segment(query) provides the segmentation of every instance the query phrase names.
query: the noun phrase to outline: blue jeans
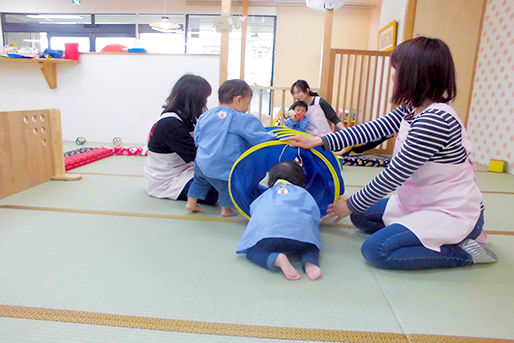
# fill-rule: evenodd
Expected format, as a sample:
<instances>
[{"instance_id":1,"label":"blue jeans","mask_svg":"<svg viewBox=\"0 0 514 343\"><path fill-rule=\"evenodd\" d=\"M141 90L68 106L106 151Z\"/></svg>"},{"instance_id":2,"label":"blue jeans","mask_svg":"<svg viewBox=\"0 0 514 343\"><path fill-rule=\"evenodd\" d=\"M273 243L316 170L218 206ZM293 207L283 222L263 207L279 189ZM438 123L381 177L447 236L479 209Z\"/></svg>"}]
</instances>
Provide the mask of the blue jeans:
<instances>
[{"instance_id":1,"label":"blue jeans","mask_svg":"<svg viewBox=\"0 0 514 343\"><path fill-rule=\"evenodd\" d=\"M192 183L188 191L188 196L196 199L205 200L208 194L210 189L213 188L218 192L218 202L221 206L226 207L234 207L228 191L228 181L218 179L210 178L204 175L200 168L195 164L194 174L194 178Z\"/></svg>"},{"instance_id":2,"label":"blue jeans","mask_svg":"<svg viewBox=\"0 0 514 343\"><path fill-rule=\"evenodd\" d=\"M382 220L388 198L381 200L362 213L356 214L351 214L350 218L353 224L361 230L372 235L363 243L361 250L363 256L369 263L379 268L390 269L402 269L406 270L465 266L472 263L472 256L456 245L445 245L441 246L441 252L437 252L424 247L415 234L406 227L400 224L392 224L386 227ZM484 223L483 213L482 212L473 230L466 238L476 239L481 233Z\"/></svg>"},{"instance_id":3,"label":"blue jeans","mask_svg":"<svg viewBox=\"0 0 514 343\"><path fill-rule=\"evenodd\" d=\"M319 267L319 249L314 244L306 243L291 239L283 238L264 238L247 250L246 255L249 260L264 268L271 269L278 269L274 266L274 262L280 253L289 254L301 255L302 267L307 263L311 263Z\"/></svg>"},{"instance_id":4,"label":"blue jeans","mask_svg":"<svg viewBox=\"0 0 514 343\"><path fill-rule=\"evenodd\" d=\"M201 204L205 204L213 206L215 206L217 202L218 194L216 190L212 187L211 187L204 200L199 200L197 201ZM191 178L187 183L182 190L177 200L180 200L187 201L187 195L190 187L194 179L195 178Z\"/></svg>"}]
</instances>

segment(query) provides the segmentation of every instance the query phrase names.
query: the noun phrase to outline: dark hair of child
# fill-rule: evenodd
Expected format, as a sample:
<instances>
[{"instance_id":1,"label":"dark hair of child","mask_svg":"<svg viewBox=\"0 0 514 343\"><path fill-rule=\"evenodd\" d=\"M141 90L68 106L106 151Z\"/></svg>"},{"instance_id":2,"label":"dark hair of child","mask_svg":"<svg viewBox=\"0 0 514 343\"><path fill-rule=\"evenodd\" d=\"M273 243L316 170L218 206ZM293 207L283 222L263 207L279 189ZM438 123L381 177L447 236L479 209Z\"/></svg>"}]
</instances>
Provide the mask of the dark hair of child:
<instances>
[{"instance_id":1,"label":"dark hair of child","mask_svg":"<svg viewBox=\"0 0 514 343\"><path fill-rule=\"evenodd\" d=\"M295 102L294 102L291 107L292 111L293 110L297 107L304 107L307 111L308 107L308 104L303 101L299 100Z\"/></svg>"},{"instance_id":2,"label":"dark hair of child","mask_svg":"<svg viewBox=\"0 0 514 343\"><path fill-rule=\"evenodd\" d=\"M212 89L209 83L203 78L199 76L191 74L185 74L176 82L172 89L171 93L166 100L163 113L169 112L173 112L179 115L186 125L190 126L195 123L198 117L207 110L206 106L208 97L210 96Z\"/></svg>"},{"instance_id":3,"label":"dark hair of child","mask_svg":"<svg viewBox=\"0 0 514 343\"><path fill-rule=\"evenodd\" d=\"M426 101L446 103L455 98L456 94L455 67L449 47L442 40L424 37L417 37L417 38L403 42L394 49L392 53L391 60L392 65L396 70L396 79L395 86L392 97L392 102L396 104L417 107L421 105Z\"/></svg>"},{"instance_id":4,"label":"dark hair of child","mask_svg":"<svg viewBox=\"0 0 514 343\"><path fill-rule=\"evenodd\" d=\"M272 187L278 179L282 179L287 181L293 184L304 188L307 182L306 175L302 167L295 161L287 161L285 162L281 162L275 165L269 170L268 187Z\"/></svg>"},{"instance_id":5,"label":"dark hair of child","mask_svg":"<svg viewBox=\"0 0 514 343\"><path fill-rule=\"evenodd\" d=\"M245 81L238 79L226 80L219 88L218 91L218 96L220 104L230 104L233 102L233 98L239 96L245 97L250 95L252 95L252 91L249 85Z\"/></svg>"},{"instance_id":6,"label":"dark hair of child","mask_svg":"<svg viewBox=\"0 0 514 343\"><path fill-rule=\"evenodd\" d=\"M320 95L316 92L313 92L308 84L305 80L298 80L294 82L290 89L290 93L293 94L294 94L294 89L295 87L301 90L302 92L307 93L307 90L310 96L318 96Z\"/></svg>"}]
</instances>

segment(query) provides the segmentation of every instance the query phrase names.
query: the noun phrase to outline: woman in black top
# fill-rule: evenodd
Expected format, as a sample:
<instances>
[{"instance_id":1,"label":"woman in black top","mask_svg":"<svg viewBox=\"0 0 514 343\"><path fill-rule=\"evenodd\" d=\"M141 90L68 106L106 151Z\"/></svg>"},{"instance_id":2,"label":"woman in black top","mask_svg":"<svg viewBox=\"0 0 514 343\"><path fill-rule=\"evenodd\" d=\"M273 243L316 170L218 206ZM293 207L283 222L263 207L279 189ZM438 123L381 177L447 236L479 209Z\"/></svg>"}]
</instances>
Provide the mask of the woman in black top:
<instances>
[{"instance_id":1,"label":"woman in black top","mask_svg":"<svg viewBox=\"0 0 514 343\"><path fill-rule=\"evenodd\" d=\"M296 80L291 87L290 91L292 96L294 97L296 101L300 100L303 101L309 105L308 111L306 115L310 121L312 125L322 133L330 133L331 131L330 127L328 124L327 120L333 123L340 130L345 128L343 124L330 104L317 93L312 91L305 80ZM290 111L286 112L286 117L289 117ZM321 116L324 115L324 118Z\"/></svg>"},{"instance_id":2,"label":"woman in black top","mask_svg":"<svg viewBox=\"0 0 514 343\"><path fill-rule=\"evenodd\" d=\"M152 127L148 140L148 155L145 162L144 170L145 190L149 195L159 198L167 198L175 200L187 200L187 192L194 176L194 161L196 154L196 148L192 134L198 117L206 110L207 100L211 93L212 89L208 82L202 77L190 74L186 74L177 81L166 101L163 112ZM214 204L217 198L217 193L213 189L205 203Z\"/></svg>"}]
</instances>

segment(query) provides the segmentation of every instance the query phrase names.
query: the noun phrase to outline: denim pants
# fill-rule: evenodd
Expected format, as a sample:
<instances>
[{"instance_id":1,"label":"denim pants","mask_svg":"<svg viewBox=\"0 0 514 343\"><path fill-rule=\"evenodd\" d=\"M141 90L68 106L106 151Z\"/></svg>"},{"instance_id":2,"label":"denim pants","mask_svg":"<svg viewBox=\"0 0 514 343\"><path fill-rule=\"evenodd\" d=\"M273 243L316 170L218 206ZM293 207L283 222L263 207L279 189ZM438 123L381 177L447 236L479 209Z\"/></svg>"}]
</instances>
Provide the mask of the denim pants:
<instances>
[{"instance_id":1,"label":"denim pants","mask_svg":"<svg viewBox=\"0 0 514 343\"><path fill-rule=\"evenodd\" d=\"M226 207L234 207L228 191L228 181L218 179L210 178L204 175L200 168L195 164L194 173L194 178L187 195L194 198L202 200L206 199L210 189L213 188L218 192L218 202L221 206Z\"/></svg>"},{"instance_id":2,"label":"denim pants","mask_svg":"<svg viewBox=\"0 0 514 343\"><path fill-rule=\"evenodd\" d=\"M280 253L300 255L301 257L302 267L307 263L311 263L319 267L319 249L314 244L306 243L291 239L283 238L264 238L247 250L246 255L249 260L264 268L271 269L278 269L274 266L274 262Z\"/></svg>"},{"instance_id":3,"label":"denim pants","mask_svg":"<svg viewBox=\"0 0 514 343\"><path fill-rule=\"evenodd\" d=\"M213 206L215 206L217 202L218 196L218 194L216 190L212 187L211 187L206 196L203 200L199 199L198 202L201 204L205 204ZM187 183L182 190L179 196L178 196L177 200L180 200L187 201L187 197L189 189L194 179L195 178L191 178Z\"/></svg>"},{"instance_id":4,"label":"denim pants","mask_svg":"<svg viewBox=\"0 0 514 343\"><path fill-rule=\"evenodd\" d=\"M441 245L441 253L425 248L415 234L406 227L400 224L392 224L385 227L382 218L389 198L384 198L361 213L351 214L350 219L357 228L372 235L363 243L361 250L363 256L369 263L379 268L409 270L448 267L457 267L472 264L472 256L456 245ZM482 212L474 228L466 238L476 239L480 234L484 223L483 214Z\"/></svg>"}]
</instances>

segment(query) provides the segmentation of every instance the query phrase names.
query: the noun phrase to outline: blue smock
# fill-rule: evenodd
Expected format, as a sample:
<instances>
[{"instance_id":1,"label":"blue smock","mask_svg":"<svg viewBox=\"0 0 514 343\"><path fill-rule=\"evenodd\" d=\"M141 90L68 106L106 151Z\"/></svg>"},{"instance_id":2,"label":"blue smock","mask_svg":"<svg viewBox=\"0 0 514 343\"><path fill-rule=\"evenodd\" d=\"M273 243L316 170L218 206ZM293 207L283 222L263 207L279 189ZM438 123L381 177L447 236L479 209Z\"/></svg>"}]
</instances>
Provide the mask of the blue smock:
<instances>
[{"instance_id":1,"label":"blue smock","mask_svg":"<svg viewBox=\"0 0 514 343\"><path fill-rule=\"evenodd\" d=\"M217 179L228 181L230 172L234 163L244 151L253 146L276 138L276 135L265 130L258 118L250 114L238 112L228 107L220 106L203 113L198 120L194 133L195 142L197 149L195 163L207 177Z\"/></svg>"},{"instance_id":2,"label":"blue smock","mask_svg":"<svg viewBox=\"0 0 514 343\"><path fill-rule=\"evenodd\" d=\"M251 217L244 233L236 249L236 253L240 254L244 253L261 240L265 238L284 238L293 239L301 242L315 244L321 251L321 244L319 228L320 218L320 211L316 202L309 192L303 188L289 183L280 179L275 185L267 190L251 203L250 210Z\"/></svg>"},{"instance_id":3,"label":"blue smock","mask_svg":"<svg viewBox=\"0 0 514 343\"><path fill-rule=\"evenodd\" d=\"M287 127L298 131L305 132L310 126L310 122L308 118L306 117L300 121L296 122L290 118L287 119L284 124Z\"/></svg>"}]
</instances>

